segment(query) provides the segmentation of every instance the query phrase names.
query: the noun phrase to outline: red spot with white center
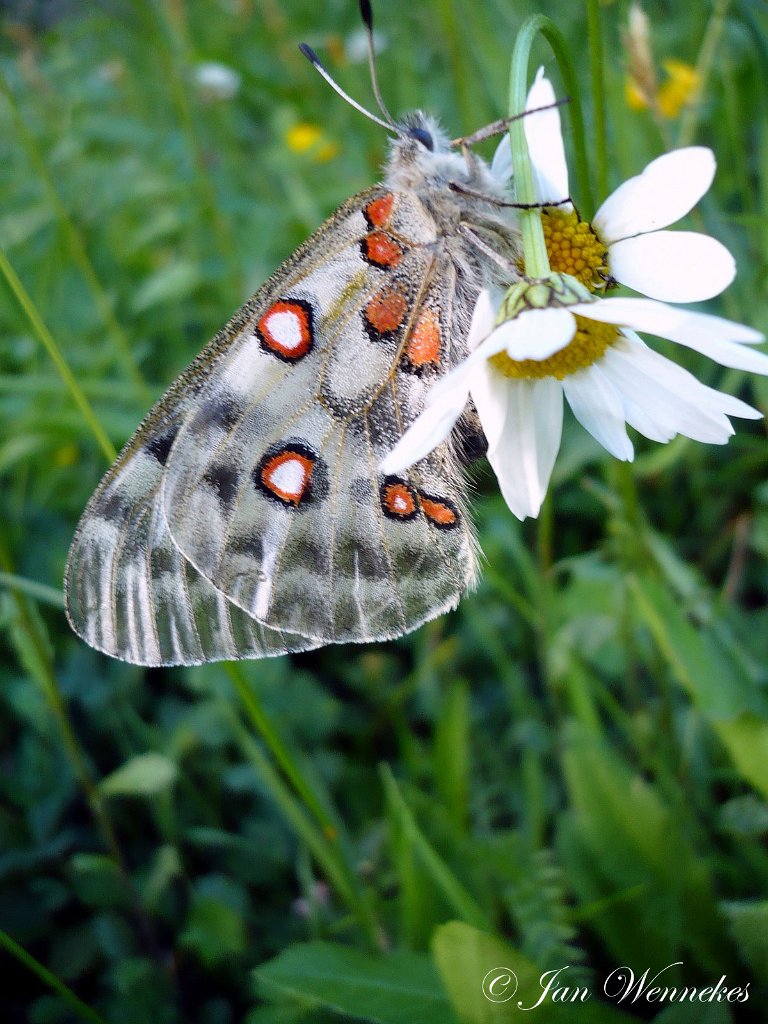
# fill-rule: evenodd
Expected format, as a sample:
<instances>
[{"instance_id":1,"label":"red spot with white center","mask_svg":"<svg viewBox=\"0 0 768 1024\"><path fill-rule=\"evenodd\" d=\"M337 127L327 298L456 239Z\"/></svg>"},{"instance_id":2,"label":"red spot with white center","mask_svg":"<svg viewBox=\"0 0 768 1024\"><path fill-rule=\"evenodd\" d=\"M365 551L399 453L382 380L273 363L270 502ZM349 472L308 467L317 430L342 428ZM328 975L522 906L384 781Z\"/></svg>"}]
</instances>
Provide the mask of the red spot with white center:
<instances>
[{"instance_id":1,"label":"red spot with white center","mask_svg":"<svg viewBox=\"0 0 768 1024\"><path fill-rule=\"evenodd\" d=\"M301 300L284 299L276 302L262 315L257 324L257 333L263 346L279 358L291 362L298 360L310 351L313 341L312 308L310 304Z\"/></svg>"},{"instance_id":2,"label":"red spot with white center","mask_svg":"<svg viewBox=\"0 0 768 1024\"><path fill-rule=\"evenodd\" d=\"M284 449L263 459L257 472L257 484L269 495L290 506L298 506L307 491L315 461L314 456L306 449L296 447Z\"/></svg>"},{"instance_id":3,"label":"red spot with white center","mask_svg":"<svg viewBox=\"0 0 768 1024\"><path fill-rule=\"evenodd\" d=\"M396 520L405 521L412 519L418 514L419 509L415 492L405 481L395 477L389 477L384 482L381 488L381 501L382 509L387 516Z\"/></svg>"}]
</instances>

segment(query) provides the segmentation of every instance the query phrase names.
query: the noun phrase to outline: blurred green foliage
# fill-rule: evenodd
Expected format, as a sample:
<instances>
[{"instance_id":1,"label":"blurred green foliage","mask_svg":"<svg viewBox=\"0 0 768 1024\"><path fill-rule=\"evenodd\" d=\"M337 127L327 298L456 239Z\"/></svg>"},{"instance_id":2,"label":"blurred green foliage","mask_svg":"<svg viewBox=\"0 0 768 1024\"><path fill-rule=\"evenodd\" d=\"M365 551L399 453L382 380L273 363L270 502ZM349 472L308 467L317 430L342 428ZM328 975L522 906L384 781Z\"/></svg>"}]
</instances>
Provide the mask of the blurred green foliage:
<instances>
[{"instance_id":1,"label":"blurred green foliage","mask_svg":"<svg viewBox=\"0 0 768 1024\"><path fill-rule=\"evenodd\" d=\"M728 447L640 445L636 464L626 472L568 423L552 501L539 524L515 522L479 468L476 505L486 563L482 585L458 610L397 643L229 666L147 671L110 661L82 645L66 627L59 591L67 545L82 508L105 467L105 456L4 275L0 313L0 622L7 649L0 670L0 909L3 1021L55 1024L78 1020L165 1024L321 1024L347 1017L413 1024L512 1021L515 1003L495 1004L482 997L481 980L494 967L514 969L527 1006L539 996L539 974L569 965L568 984L592 987L590 1002L538 1007L536 1021L761 1022L768 995L768 563L768 462L763 426L741 421ZM376 179L385 148L383 134L335 97L296 50L300 39L314 45L354 97L370 96L354 2L127 0L89 4L6 3L0 16L0 246L113 446L122 444L149 405L244 298L345 197ZM766 11L758 0L693 4L647 2L657 62L671 56L695 65L706 41L712 57L697 115L661 124L625 104L622 34L628 3L600 4L608 104L608 168L611 187L683 137L712 146L719 158L718 180L693 220L735 251L740 277L713 310L767 329L768 171ZM582 4L454 0L378 4L382 88L394 112L421 105L440 114L452 133L467 132L505 113L508 59L517 26L536 8L554 17L570 42L590 111L587 24ZM676 961L670 984L750 986L748 1004L599 1003L604 978L619 966L652 973ZM676 351L697 376L767 408L768 386ZM200 82L200 65L215 60L240 77L235 92Z\"/></svg>"}]
</instances>

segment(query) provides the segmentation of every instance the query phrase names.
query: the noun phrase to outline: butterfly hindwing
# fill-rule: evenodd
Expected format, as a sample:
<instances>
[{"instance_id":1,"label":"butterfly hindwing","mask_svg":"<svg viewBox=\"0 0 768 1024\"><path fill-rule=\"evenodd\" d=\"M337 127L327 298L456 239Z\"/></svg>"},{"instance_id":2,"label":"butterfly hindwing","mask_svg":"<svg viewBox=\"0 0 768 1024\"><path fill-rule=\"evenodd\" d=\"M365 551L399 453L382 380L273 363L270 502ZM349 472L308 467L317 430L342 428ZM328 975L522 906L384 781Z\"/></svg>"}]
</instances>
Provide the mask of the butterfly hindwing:
<instances>
[{"instance_id":1,"label":"butterfly hindwing","mask_svg":"<svg viewBox=\"0 0 768 1024\"><path fill-rule=\"evenodd\" d=\"M291 636L265 627L230 602L190 565L170 539L161 504L161 479L164 465L179 423L165 420L161 427L149 420L130 442L89 503L71 548L66 573L67 610L72 626L89 644L108 654L136 664L151 665L199 663L212 660L267 656L311 648L317 645L305 637Z\"/></svg>"},{"instance_id":2,"label":"butterfly hindwing","mask_svg":"<svg viewBox=\"0 0 768 1024\"><path fill-rule=\"evenodd\" d=\"M309 258L298 263L290 281L280 281L254 307L251 325L234 340L175 441L164 474L164 503L172 538L196 569L246 612L269 627L329 642L378 640L400 635L455 605L474 576L473 542L461 501L461 470L446 444L403 480L385 480L376 467L420 411L429 384L464 354L451 349L463 335L451 305L456 269L440 252L429 215L413 197L373 189L348 218L354 228L346 246L337 244L327 253L320 237Z\"/></svg>"}]
</instances>

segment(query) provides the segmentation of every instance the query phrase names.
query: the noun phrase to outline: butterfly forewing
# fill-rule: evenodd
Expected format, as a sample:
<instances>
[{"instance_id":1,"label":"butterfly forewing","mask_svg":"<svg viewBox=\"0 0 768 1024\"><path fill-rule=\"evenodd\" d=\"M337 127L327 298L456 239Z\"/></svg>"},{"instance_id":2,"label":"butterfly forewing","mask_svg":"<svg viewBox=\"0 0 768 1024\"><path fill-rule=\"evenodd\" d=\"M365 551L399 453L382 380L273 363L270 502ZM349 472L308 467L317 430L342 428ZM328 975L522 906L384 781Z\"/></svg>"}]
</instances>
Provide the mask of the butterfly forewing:
<instances>
[{"instance_id":1,"label":"butterfly forewing","mask_svg":"<svg viewBox=\"0 0 768 1024\"><path fill-rule=\"evenodd\" d=\"M446 444L403 479L383 479L376 467L421 409L428 386L465 353L455 350L465 332L453 313L456 267L435 248L435 225L416 198L378 186L350 199L293 255L213 340L146 418L88 504L70 552L66 576L67 611L75 631L100 651L139 664L191 664L226 658L269 656L345 640L375 640L399 635L455 605L474 575L473 540L461 500L462 472Z\"/></svg>"},{"instance_id":2,"label":"butterfly forewing","mask_svg":"<svg viewBox=\"0 0 768 1024\"><path fill-rule=\"evenodd\" d=\"M460 504L461 472L446 446L408 480L384 481L376 466L421 409L427 385L463 353L451 353L451 339L462 336L448 320L451 262L435 257L435 230L422 206L409 196L372 189L341 209L328 239L322 232L314 237L307 258L293 262L292 273L254 304L251 326L235 338L173 444L164 475L164 504L172 537L187 559L227 597L268 627L330 642L374 640L397 636L456 604L474 574L471 534Z\"/></svg>"}]
</instances>

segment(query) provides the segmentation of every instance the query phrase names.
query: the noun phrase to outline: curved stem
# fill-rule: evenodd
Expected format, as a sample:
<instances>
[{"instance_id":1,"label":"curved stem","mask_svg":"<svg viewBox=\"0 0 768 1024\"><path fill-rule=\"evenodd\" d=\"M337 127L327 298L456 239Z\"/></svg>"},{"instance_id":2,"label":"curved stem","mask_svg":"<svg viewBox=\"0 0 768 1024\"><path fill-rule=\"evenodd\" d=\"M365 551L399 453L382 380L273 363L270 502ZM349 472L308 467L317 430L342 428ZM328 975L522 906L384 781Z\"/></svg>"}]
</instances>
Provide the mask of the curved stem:
<instances>
[{"instance_id":1,"label":"curved stem","mask_svg":"<svg viewBox=\"0 0 768 1024\"><path fill-rule=\"evenodd\" d=\"M513 52L510 80L510 114L518 114L524 109L529 58L533 42L537 34L541 33L547 41L556 59L567 97L570 123L572 132L573 158L577 187L571 189L579 209L591 216L594 211L594 205L586 143L584 122L580 99L580 93L574 65L571 59L566 39L554 23L544 15L533 15L525 22L518 34ZM509 127L515 157L515 137L512 132L514 124ZM518 164L514 163L516 179L520 185ZM518 196L521 201L536 201L523 199L518 186ZM527 146L522 163L527 163ZM524 140L524 130L521 124L521 132Z\"/></svg>"},{"instance_id":2,"label":"curved stem","mask_svg":"<svg viewBox=\"0 0 768 1024\"><path fill-rule=\"evenodd\" d=\"M551 273L541 219L541 212L535 205L537 199L525 131L524 118L518 117L509 124L509 131L517 201L524 205L530 205L531 209L519 209L521 237L526 275L535 278L542 278ZM525 108L528 78L528 65L531 47L536 34L547 19L539 15L532 17L525 22L516 39L510 68L509 107L510 118L520 114Z\"/></svg>"}]
</instances>

